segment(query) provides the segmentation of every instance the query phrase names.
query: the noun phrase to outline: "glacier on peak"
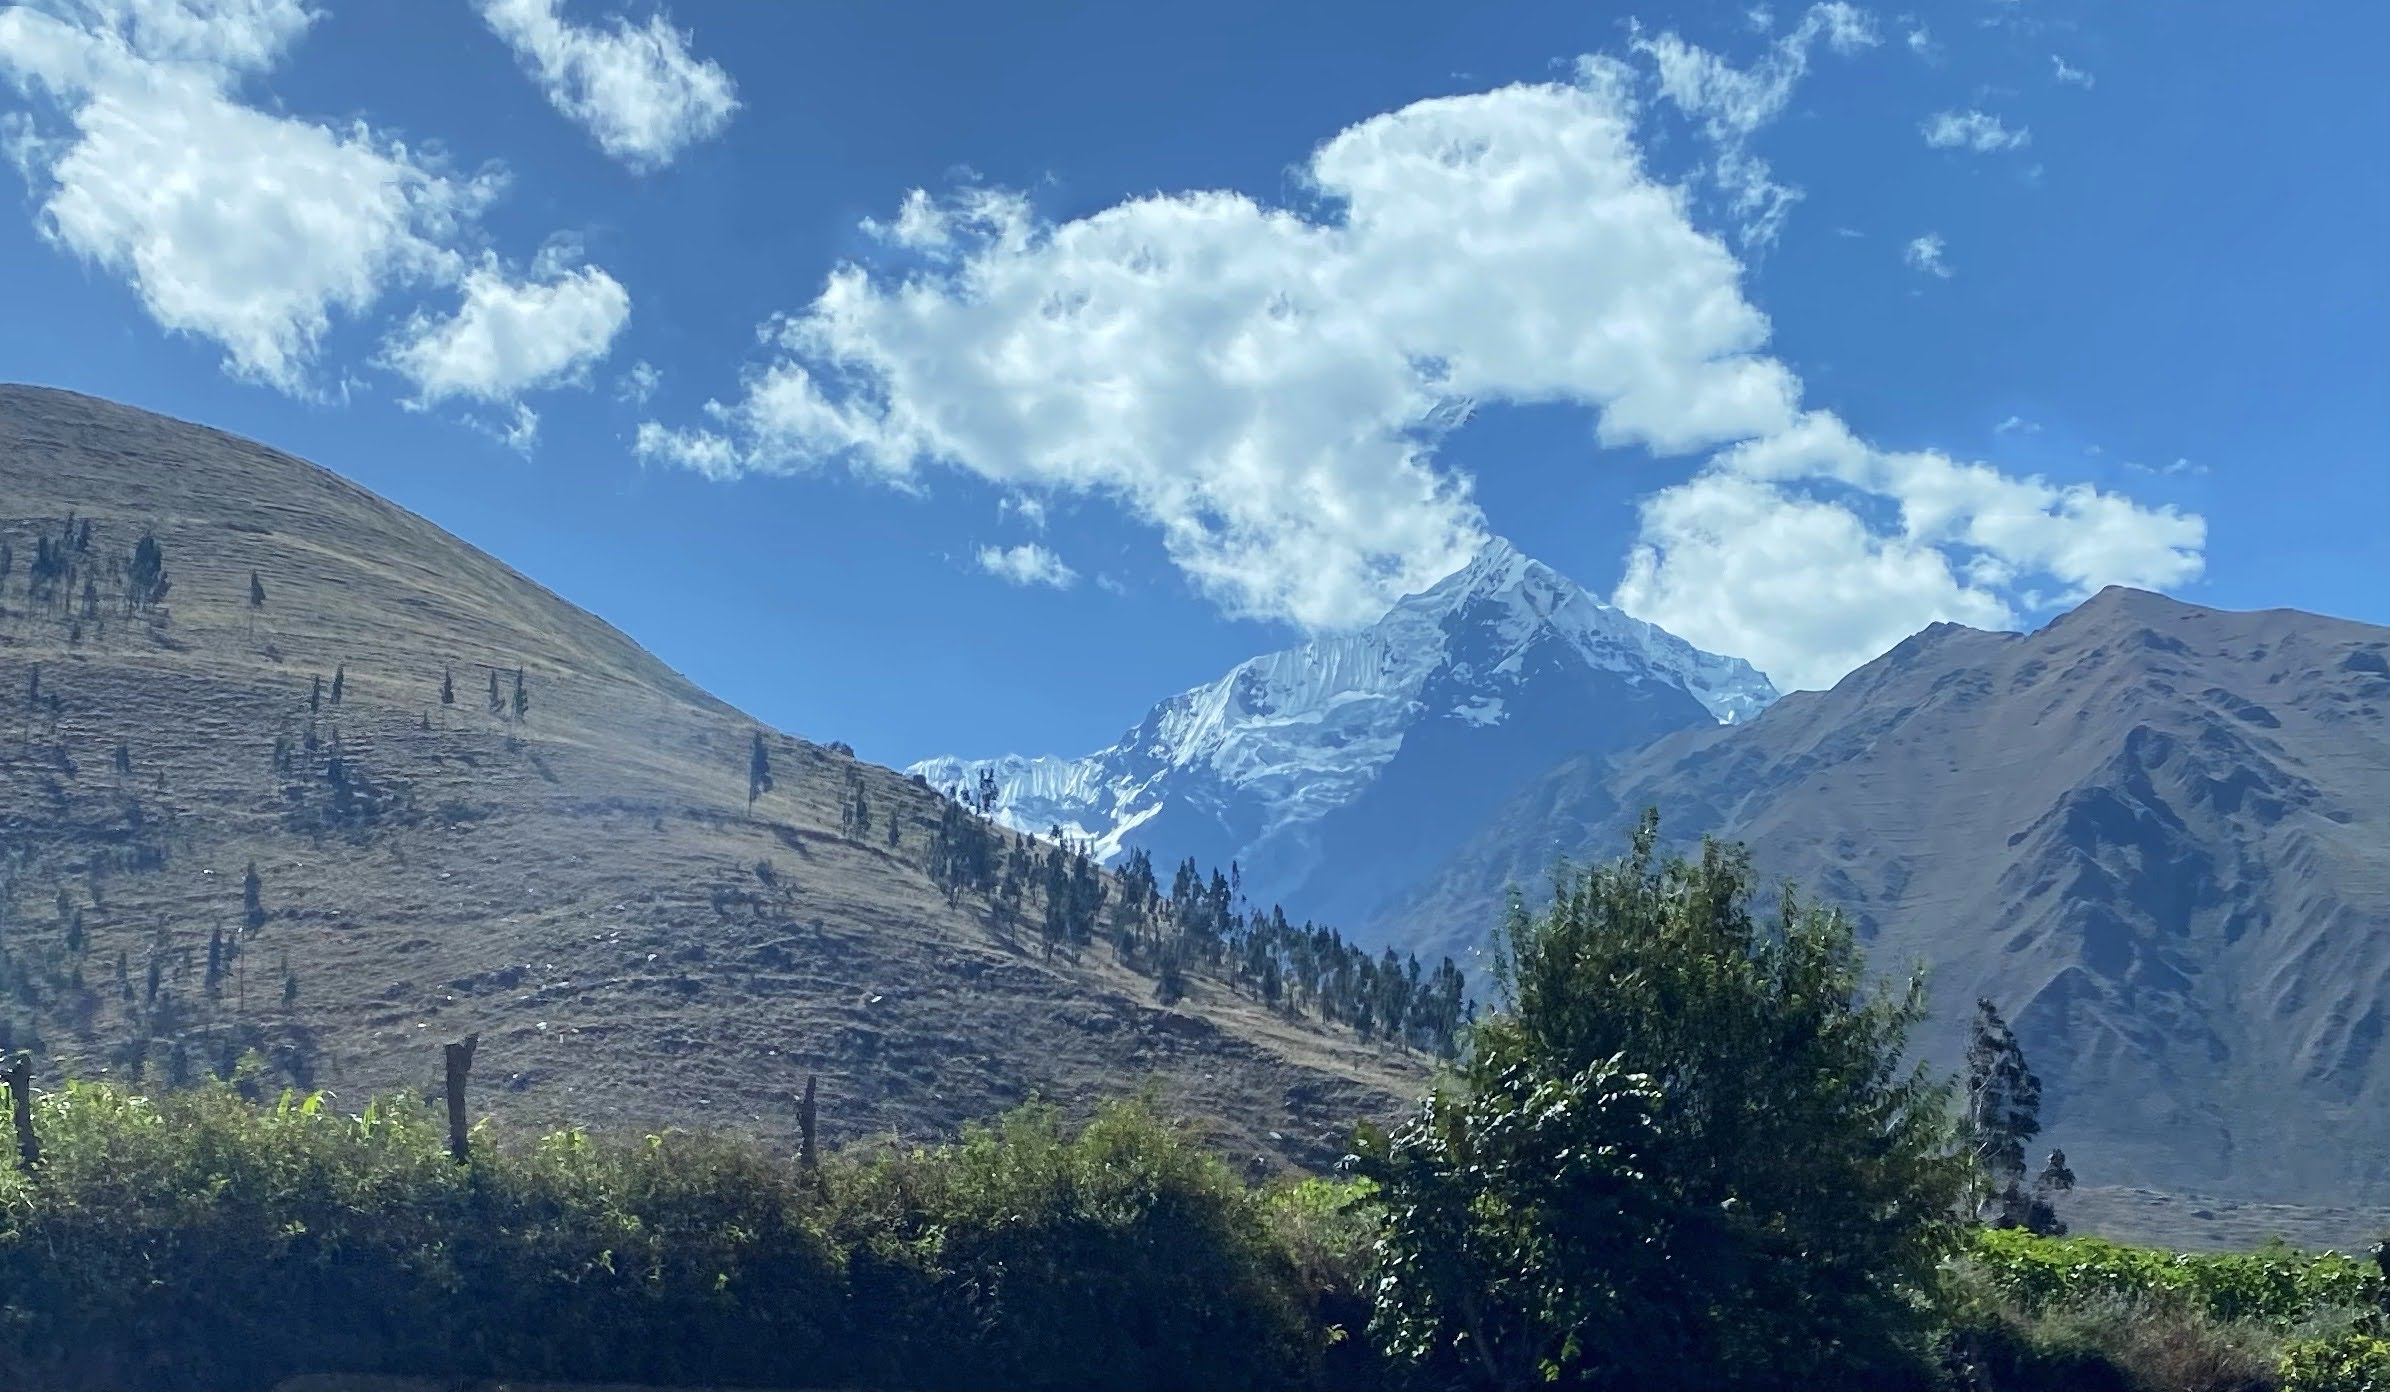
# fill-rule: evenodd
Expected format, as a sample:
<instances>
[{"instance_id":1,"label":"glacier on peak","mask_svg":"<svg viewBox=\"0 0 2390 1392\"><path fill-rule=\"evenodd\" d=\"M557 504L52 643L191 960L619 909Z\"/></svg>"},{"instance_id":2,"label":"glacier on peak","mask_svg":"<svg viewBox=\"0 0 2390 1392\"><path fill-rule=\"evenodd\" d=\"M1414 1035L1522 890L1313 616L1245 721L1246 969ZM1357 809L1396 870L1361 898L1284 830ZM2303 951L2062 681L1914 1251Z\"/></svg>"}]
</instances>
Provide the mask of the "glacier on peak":
<instances>
[{"instance_id":1,"label":"glacier on peak","mask_svg":"<svg viewBox=\"0 0 2390 1392\"><path fill-rule=\"evenodd\" d=\"M1642 703L1675 702L1683 723L1747 721L1778 695L1765 677L1743 660L1711 654L1609 605L1497 537L1450 576L1397 602L1374 625L1246 659L1214 682L1164 699L1111 746L1084 757L934 758L908 768L938 788L976 787L984 771L997 784L997 820L1028 833L1059 826L1109 862L1134 841L1174 860L1189 854L1209 863L1244 862L1247 883L1290 883L1314 869L1321 849L1308 829L1364 798L1401 753L1438 725L1476 738L1496 737L1541 700L1541 725L1513 733L1514 740L1550 740L1549 761L1568 756L1573 728L1600 726L1608 712L1574 706L1583 691L1626 692Z\"/></svg>"}]
</instances>

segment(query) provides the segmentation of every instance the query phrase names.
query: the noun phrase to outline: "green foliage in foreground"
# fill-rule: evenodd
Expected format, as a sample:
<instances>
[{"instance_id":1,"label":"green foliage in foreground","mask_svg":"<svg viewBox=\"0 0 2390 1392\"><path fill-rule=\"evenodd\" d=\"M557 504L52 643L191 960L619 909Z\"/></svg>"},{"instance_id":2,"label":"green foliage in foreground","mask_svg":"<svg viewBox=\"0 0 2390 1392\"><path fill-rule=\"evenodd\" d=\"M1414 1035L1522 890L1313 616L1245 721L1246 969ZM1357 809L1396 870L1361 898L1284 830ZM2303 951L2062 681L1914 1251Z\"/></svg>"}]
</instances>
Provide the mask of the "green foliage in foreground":
<instances>
[{"instance_id":1,"label":"green foliage in foreground","mask_svg":"<svg viewBox=\"0 0 2390 1392\"><path fill-rule=\"evenodd\" d=\"M1980 1230L1969 1235L1966 1256L1990 1288L2029 1312L2108 1299L2179 1296L2217 1320L2253 1322L2290 1330L2320 1310L2378 1308L2390 1292L2376 1263L2334 1252L2305 1253L2282 1247L2247 1253L2190 1254L2126 1245L2094 1237L2036 1238L2016 1230Z\"/></svg>"},{"instance_id":2,"label":"green foliage in foreground","mask_svg":"<svg viewBox=\"0 0 2390 1392\"><path fill-rule=\"evenodd\" d=\"M1645 817L1625 860L1563 880L1546 914L1515 907L1497 943L1496 973L1507 1007L1478 1028L1454 1098L1432 1098L1392 1136L1365 1130L1360 1159L1388 1208L1378 1323L1391 1352L1417 1368L1445 1368L1461 1385L1503 1390L1541 1381L1646 1392L1670 1388L1913 1387L1927 1379L1929 1296L1952 1238L1960 1176L1942 1087L1902 1062L1906 1036L1924 1012L1921 986L1883 992L1867 979L1848 921L1786 895L1767 918L1752 913L1753 868L1741 850L1711 843L1696 858L1658 857L1656 818Z\"/></svg>"},{"instance_id":3,"label":"green foliage in foreground","mask_svg":"<svg viewBox=\"0 0 2390 1392\"><path fill-rule=\"evenodd\" d=\"M2390 1392L2390 1337L2353 1330L2338 1337L2297 1341L2286 1348L2279 1366L2284 1392Z\"/></svg>"},{"instance_id":4,"label":"green foliage in foreground","mask_svg":"<svg viewBox=\"0 0 2390 1392\"><path fill-rule=\"evenodd\" d=\"M436 1121L416 1107L380 1103L353 1117L296 1098L262 1109L216 1087L146 1099L109 1085L76 1083L39 1100L45 1161L35 1174L0 1173L0 1387L69 1389L255 1389L293 1373L338 1371L688 1382L965 1388L1282 1388L1314 1381L1322 1347L1301 1274L1274 1237L1269 1206L1217 1160L1137 1105L1115 1105L1077 1132L1035 1107L946 1147L837 1158L814 1185L752 1145L673 1133L610 1146L571 1131L453 1165Z\"/></svg>"},{"instance_id":5,"label":"green foliage in foreground","mask_svg":"<svg viewBox=\"0 0 2390 1392\"><path fill-rule=\"evenodd\" d=\"M2041 1392L2045 1389L2114 1388L2155 1392L2390 1392L2390 1292L2376 1264L2335 1253L2303 1253L2279 1246L2251 1253L2182 1254L2088 1238L2044 1238L2017 1231L1974 1231L1944 1280L1945 1356L1960 1386L1986 1392Z\"/></svg>"}]
</instances>

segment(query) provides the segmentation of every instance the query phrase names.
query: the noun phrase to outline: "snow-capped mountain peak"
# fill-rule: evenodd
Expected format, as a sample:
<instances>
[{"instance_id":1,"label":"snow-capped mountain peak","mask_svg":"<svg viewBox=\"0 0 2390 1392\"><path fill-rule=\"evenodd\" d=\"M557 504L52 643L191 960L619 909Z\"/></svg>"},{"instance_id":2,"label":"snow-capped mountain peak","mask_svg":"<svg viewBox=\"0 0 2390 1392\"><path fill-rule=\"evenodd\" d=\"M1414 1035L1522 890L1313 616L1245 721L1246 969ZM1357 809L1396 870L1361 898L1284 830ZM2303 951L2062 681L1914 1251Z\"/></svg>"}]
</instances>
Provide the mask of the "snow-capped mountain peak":
<instances>
[{"instance_id":1,"label":"snow-capped mountain peak","mask_svg":"<svg viewBox=\"0 0 2390 1392\"><path fill-rule=\"evenodd\" d=\"M1413 764L1453 758L1484 780L1513 763L1543 761L1526 772L1641 729L1748 719L1776 698L1766 678L1741 660L1710 654L1606 604L1497 537L1449 577L1396 603L1375 625L1245 660L1216 681L1159 702L1114 745L1082 758L931 759L911 767L937 787L976 786L983 770L996 780L1000 820L1039 833L1055 825L1091 841L1107 860L1133 842L1167 857L1243 862L1247 884L1283 885L1316 869L1320 829L1366 798L1410 752ZM1455 739L1473 748L1464 758L1450 753ZM1505 752L1489 764L1490 740Z\"/></svg>"}]
</instances>

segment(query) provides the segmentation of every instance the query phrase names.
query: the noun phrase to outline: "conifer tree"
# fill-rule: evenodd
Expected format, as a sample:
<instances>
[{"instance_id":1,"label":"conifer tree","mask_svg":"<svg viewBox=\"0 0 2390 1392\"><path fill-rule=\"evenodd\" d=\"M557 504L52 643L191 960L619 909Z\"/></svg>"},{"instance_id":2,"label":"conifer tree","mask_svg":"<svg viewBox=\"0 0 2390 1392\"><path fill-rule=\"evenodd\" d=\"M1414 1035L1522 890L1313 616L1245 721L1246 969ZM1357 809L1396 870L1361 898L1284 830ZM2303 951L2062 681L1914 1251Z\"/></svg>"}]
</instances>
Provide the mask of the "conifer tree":
<instances>
[{"instance_id":1,"label":"conifer tree","mask_svg":"<svg viewBox=\"0 0 2390 1392\"><path fill-rule=\"evenodd\" d=\"M504 707L504 703L500 690L497 670L493 667L489 672L488 698L488 709L492 715L502 714Z\"/></svg>"},{"instance_id":2,"label":"conifer tree","mask_svg":"<svg viewBox=\"0 0 2390 1392\"><path fill-rule=\"evenodd\" d=\"M452 707L455 703L455 699L452 670L444 666L440 692L440 703L445 707Z\"/></svg>"},{"instance_id":3,"label":"conifer tree","mask_svg":"<svg viewBox=\"0 0 2390 1392\"><path fill-rule=\"evenodd\" d=\"M330 692L331 703L336 707L342 703L345 687L345 663L337 666Z\"/></svg>"},{"instance_id":4,"label":"conifer tree","mask_svg":"<svg viewBox=\"0 0 2390 1392\"><path fill-rule=\"evenodd\" d=\"M755 730L752 735L749 776L748 805L751 814L757 800L763 793L771 791L774 785L769 755L760 730Z\"/></svg>"},{"instance_id":5,"label":"conifer tree","mask_svg":"<svg viewBox=\"0 0 2390 1392\"><path fill-rule=\"evenodd\" d=\"M249 578L248 609L248 623L250 634L254 637L257 614L262 610L266 602L266 592L258 573L252 569Z\"/></svg>"},{"instance_id":6,"label":"conifer tree","mask_svg":"<svg viewBox=\"0 0 2390 1392\"><path fill-rule=\"evenodd\" d=\"M313 675L309 700L309 707L311 714L320 712L323 690L323 683L320 673Z\"/></svg>"},{"instance_id":7,"label":"conifer tree","mask_svg":"<svg viewBox=\"0 0 2390 1392\"><path fill-rule=\"evenodd\" d=\"M281 1003L285 1011L291 1010L298 998L299 990L298 978L292 969L285 953L281 963L282 973Z\"/></svg>"},{"instance_id":8,"label":"conifer tree","mask_svg":"<svg viewBox=\"0 0 2390 1392\"><path fill-rule=\"evenodd\" d=\"M145 530L137 545L127 575L129 607L144 610L162 601L171 586L161 546L151 532ZM77 550L87 550L90 537L90 523L86 520Z\"/></svg>"},{"instance_id":9,"label":"conifer tree","mask_svg":"<svg viewBox=\"0 0 2390 1392\"><path fill-rule=\"evenodd\" d=\"M246 868L243 879L243 926L247 933L254 934L264 926L266 914L262 904L262 886L256 864L252 859Z\"/></svg>"},{"instance_id":10,"label":"conifer tree","mask_svg":"<svg viewBox=\"0 0 2390 1392\"><path fill-rule=\"evenodd\" d=\"M513 716L518 723L522 721L530 705L530 700L527 694L524 670L518 667L514 675L512 694L512 702Z\"/></svg>"}]
</instances>

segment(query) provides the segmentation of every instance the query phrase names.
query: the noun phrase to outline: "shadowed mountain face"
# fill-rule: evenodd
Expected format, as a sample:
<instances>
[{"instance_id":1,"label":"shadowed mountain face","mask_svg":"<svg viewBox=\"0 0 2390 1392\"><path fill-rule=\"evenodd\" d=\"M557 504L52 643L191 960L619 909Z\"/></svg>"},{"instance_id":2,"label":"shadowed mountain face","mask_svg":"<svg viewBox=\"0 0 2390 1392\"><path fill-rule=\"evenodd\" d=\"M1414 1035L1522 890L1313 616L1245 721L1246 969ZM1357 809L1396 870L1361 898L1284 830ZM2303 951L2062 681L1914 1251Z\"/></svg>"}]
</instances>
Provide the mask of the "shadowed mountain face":
<instances>
[{"instance_id":1,"label":"shadowed mountain face","mask_svg":"<svg viewBox=\"0 0 2390 1392\"><path fill-rule=\"evenodd\" d=\"M1708 834L1749 842L1764 873L1788 877L1856 916L1879 968L1929 963L1938 1019L1924 1041L1939 1064L1955 1064L1966 1009L1982 994L2007 1011L2047 1087L2046 1122L2085 1180L2315 1202L2383 1201L2390 1187L2390 763L2390 630L2288 611L2225 613L2113 588L2030 636L1936 625L1826 691L1791 694L1746 726L1691 729L1617 761L1577 759L1533 780L1379 930L1420 950L1465 951L1480 943L1508 885L1539 892L1556 856L1609 857L1640 808L1658 806L1670 841Z\"/></svg>"},{"instance_id":2,"label":"shadowed mountain face","mask_svg":"<svg viewBox=\"0 0 2390 1392\"><path fill-rule=\"evenodd\" d=\"M1075 1102L1156 1080L1165 1103L1211 1120L1224 1143L1313 1161L1340 1152L1354 1118L1388 1112L1418 1087L1418 1065L1278 1015L1202 980L1177 1010L1153 1007L1150 984L1093 951L1080 964L1025 955L992 937L972 896L950 906L926 872L940 801L925 787L832 749L764 731L775 785L749 807L750 721L667 669L617 631L436 528L316 466L216 432L62 392L0 387L0 854L0 1029L59 1068L167 1079L224 1067L254 1048L271 1084L297 1079L350 1097L437 1080L440 1042L478 1030L477 1105L527 1123L711 1123L786 1137L806 1075L821 1075L826 1134L932 1134L1035 1094ZM138 544L146 531L160 544L167 587L148 605ZM847 813L859 788L870 820L857 832ZM252 914L242 884L253 861L261 891Z\"/></svg>"}]
</instances>

